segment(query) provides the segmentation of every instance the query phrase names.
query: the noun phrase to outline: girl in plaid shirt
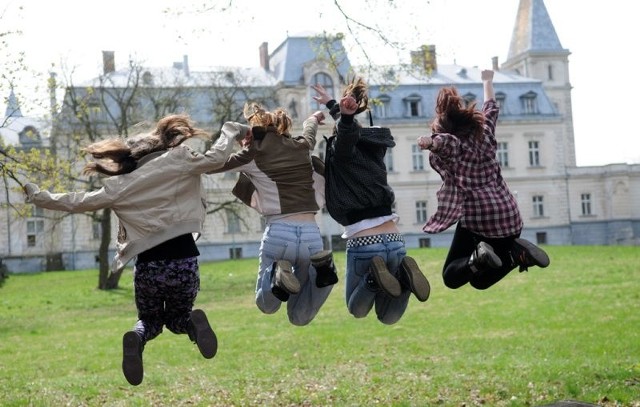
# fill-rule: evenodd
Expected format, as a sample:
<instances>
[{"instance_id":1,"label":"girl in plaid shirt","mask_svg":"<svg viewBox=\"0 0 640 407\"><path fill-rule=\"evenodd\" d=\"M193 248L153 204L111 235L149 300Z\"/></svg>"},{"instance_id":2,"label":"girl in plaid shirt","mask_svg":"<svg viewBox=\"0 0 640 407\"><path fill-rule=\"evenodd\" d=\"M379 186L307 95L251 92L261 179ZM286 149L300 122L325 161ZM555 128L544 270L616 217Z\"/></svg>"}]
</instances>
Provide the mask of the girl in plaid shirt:
<instances>
[{"instance_id":1,"label":"girl in plaid shirt","mask_svg":"<svg viewBox=\"0 0 640 407\"><path fill-rule=\"evenodd\" d=\"M484 93L484 101L481 112L475 109L475 103L467 106L455 87L445 87L440 90L436 104L436 116L431 126L432 136L419 136L417 141L420 148L430 150L429 162L432 168L440 174L443 183L437 194L438 206L436 213L428 220L423 229L426 233L439 233L458 222L443 270L443 279L446 286L455 290L469 282L475 289L487 289L499 281L518 266L521 272L532 266L547 267L550 259L543 250L520 236L523 226L517 202L501 175L500 166L496 158L497 146L495 132L499 109L495 99L492 70L482 70L481 75Z\"/></svg>"}]
</instances>

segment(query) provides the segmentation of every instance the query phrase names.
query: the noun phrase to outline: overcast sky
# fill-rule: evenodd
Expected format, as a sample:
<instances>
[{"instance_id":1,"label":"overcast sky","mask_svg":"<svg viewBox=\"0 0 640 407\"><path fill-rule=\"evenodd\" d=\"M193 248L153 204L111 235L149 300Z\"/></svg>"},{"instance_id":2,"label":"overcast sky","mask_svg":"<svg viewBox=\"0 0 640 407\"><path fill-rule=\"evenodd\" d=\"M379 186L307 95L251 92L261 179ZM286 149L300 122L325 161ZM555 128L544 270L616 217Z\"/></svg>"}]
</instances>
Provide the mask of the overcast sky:
<instances>
[{"instance_id":1,"label":"overcast sky","mask_svg":"<svg viewBox=\"0 0 640 407\"><path fill-rule=\"evenodd\" d=\"M11 36L10 48L26 52L26 64L41 72L74 68L74 83L96 76L101 72L102 50L115 51L116 67L123 68L130 56L151 66L168 66L188 55L191 69L215 65L259 66L258 48L262 42L268 42L270 51L276 48L289 34L348 31L332 0L301 1L297 0L208 0L216 9L204 13L189 5L192 0L113 0L106 2L65 0L43 1L0 0L1 32L13 29L22 30L21 36ZM631 119L635 116L638 83L631 71L634 48L630 40L637 41L640 33L633 2L625 0L593 1L563 0L544 0L563 48L570 50L569 62L577 159L577 165L602 165L617 162L640 163L640 130ZM501 63L506 59L519 0L405 0L395 8L389 7L387 0L341 0L346 12L368 25L381 27L390 39L402 41L408 50L400 54L384 50L369 39L367 50L376 63L393 63L409 56L409 51L427 43L436 45L438 63L490 67L492 57L496 55ZM27 81L16 85L23 88L46 85L31 75ZM4 82L0 89L8 95L7 86ZM231 3L231 10L222 10ZM197 6L205 1L193 1ZM4 103L0 102L4 114Z\"/></svg>"}]
</instances>

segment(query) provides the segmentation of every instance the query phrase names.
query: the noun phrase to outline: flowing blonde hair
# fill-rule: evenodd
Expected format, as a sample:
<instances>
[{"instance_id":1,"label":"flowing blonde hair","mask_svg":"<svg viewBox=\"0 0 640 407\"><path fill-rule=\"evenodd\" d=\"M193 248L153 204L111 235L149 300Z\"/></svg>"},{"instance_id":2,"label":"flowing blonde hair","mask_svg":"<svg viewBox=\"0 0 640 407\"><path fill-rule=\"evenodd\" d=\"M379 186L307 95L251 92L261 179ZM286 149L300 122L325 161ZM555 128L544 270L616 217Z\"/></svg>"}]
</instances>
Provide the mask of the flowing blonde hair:
<instances>
[{"instance_id":1,"label":"flowing blonde hair","mask_svg":"<svg viewBox=\"0 0 640 407\"><path fill-rule=\"evenodd\" d=\"M292 120L285 109L281 107L274 109L273 112L266 111L259 103L253 102L249 102L244 105L243 114L245 118L251 126L275 127L278 134L286 135L290 135L290 130L292 126Z\"/></svg>"},{"instance_id":2,"label":"flowing blonde hair","mask_svg":"<svg viewBox=\"0 0 640 407\"><path fill-rule=\"evenodd\" d=\"M151 153L168 149L179 145L191 137L211 137L206 131L195 127L189 116L184 114L166 116L157 122L155 129L151 132L142 134L127 138L118 137L103 140L92 144L83 149L97 161L90 162L86 164L83 171L85 174L98 173L106 175L118 175L132 172L137 166L138 161L143 157Z\"/></svg>"}]
</instances>

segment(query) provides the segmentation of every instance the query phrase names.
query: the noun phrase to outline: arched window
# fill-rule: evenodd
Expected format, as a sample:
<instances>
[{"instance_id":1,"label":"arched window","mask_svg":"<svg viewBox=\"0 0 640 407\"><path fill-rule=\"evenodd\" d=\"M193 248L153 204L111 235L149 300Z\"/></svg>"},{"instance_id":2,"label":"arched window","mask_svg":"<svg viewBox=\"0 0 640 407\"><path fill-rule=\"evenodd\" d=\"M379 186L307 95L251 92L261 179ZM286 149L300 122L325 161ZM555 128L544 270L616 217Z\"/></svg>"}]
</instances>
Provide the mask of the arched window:
<instances>
[{"instance_id":1,"label":"arched window","mask_svg":"<svg viewBox=\"0 0 640 407\"><path fill-rule=\"evenodd\" d=\"M311 84L316 85L320 85L324 87L330 97L335 98L335 95L333 85L333 80L328 74L321 72L314 74ZM312 110L321 110L326 107L321 105L313 99L313 106L314 106Z\"/></svg>"}]
</instances>

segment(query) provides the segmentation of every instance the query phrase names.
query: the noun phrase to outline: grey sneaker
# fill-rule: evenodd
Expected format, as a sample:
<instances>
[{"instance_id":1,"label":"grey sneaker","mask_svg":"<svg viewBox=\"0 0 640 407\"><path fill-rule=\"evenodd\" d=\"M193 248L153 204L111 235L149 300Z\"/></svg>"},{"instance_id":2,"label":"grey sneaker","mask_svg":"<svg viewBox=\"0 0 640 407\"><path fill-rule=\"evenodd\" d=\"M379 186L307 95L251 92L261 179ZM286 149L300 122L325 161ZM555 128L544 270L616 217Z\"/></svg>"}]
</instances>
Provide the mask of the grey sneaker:
<instances>
[{"instance_id":1,"label":"grey sneaker","mask_svg":"<svg viewBox=\"0 0 640 407\"><path fill-rule=\"evenodd\" d=\"M285 260L280 260L273 263L271 274L271 285L272 293L279 299L284 302L288 301L290 295L299 293L301 287L299 281L292 271L292 267L289 261Z\"/></svg>"},{"instance_id":2,"label":"grey sneaker","mask_svg":"<svg viewBox=\"0 0 640 407\"><path fill-rule=\"evenodd\" d=\"M203 357L210 359L214 357L217 352L217 338L207 319L206 315L203 310L197 309L191 312L187 330L190 338L197 345L199 350Z\"/></svg>"},{"instance_id":3,"label":"grey sneaker","mask_svg":"<svg viewBox=\"0 0 640 407\"><path fill-rule=\"evenodd\" d=\"M497 268L502 266L502 262L500 258L496 255L491 245L485 242L481 241L476 247L476 248L470 257L468 263L471 269L474 273L479 271L479 268Z\"/></svg>"},{"instance_id":4,"label":"grey sneaker","mask_svg":"<svg viewBox=\"0 0 640 407\"><path fill-rule=\"evenodd\" d=\"M405 256L402 261L399 268L399 274L401 283L406 287L409 288L419 301L424 302L429 298L430 292L430 285L426 277L419 268L415 260L411 257Z\"/></svg>"},{"instance_id":5,"label":"grey sneaker","mask_svg":"<svg viewBox=\"0 0 640 407\"><path fill-rule=\"evenodd\" d=\"M528 270L528 267L535 266L543 268L547 267L550 263L550 259L544 250L527 240L520 238L516 238L512 245L511 252L511 256L514 264L518 266L520 272Z\"/></svg>"},{"instance_id":6,"label":"grey sneaker","mask_svg":"<svg viewBox=\"0 0 640 407\"><path fill-rule=\"evenodd\" d=\"M371 261L371 264L369 268L369 274L375 284L376 288L380 289L391 297L398 297L401 293L401 287L399 281L389 271L383 258L379 256L374 256Z\"/></svg>"},{"instance_id":7,"label":"grey sneaker","mask_svg":"<svg viewBox=\"0 0 640 407\"><path fill-rule=\"evenodd\" d=\"M143 381L143 363L142 359L143 345L141 338L135 331L129 331L124 334L123 339L123 350L122 371L127 381L132 385L137 386Z\"/></svg>"}]
</instances>

